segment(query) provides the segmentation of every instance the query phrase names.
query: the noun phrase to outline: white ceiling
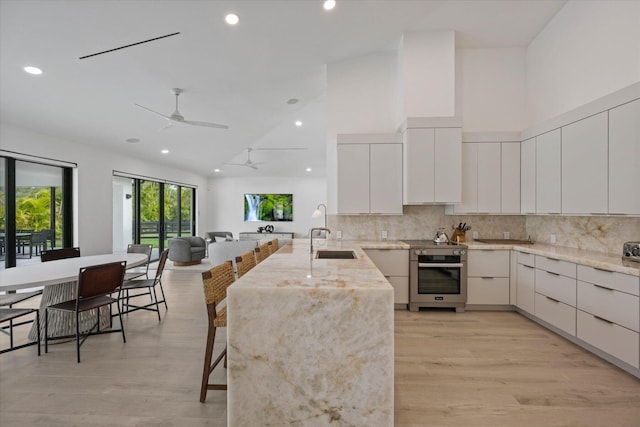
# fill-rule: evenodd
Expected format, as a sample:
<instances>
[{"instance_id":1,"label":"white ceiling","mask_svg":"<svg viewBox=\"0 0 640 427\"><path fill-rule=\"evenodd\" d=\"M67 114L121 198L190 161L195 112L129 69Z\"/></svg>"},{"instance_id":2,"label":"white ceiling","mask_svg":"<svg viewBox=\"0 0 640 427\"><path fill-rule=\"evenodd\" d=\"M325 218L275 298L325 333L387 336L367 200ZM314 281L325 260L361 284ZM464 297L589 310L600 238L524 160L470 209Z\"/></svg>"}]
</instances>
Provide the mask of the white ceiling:
<instances>
[{"instance_id":1,"label":"white ceiling","mask_svg":"<svg viewBox=\"0 0 640 427\"><path fill-rule=\"evenodd\" d=\"M336 9L328 13L322 9L322 0L238 0L234 1L68 0L0 0L0 121L75 141L98 146L213 177L216 166L222 169L220 176L325 176L325 109L326 64L373 52L396 49L402 32L447 29L455 29L458 48L527 46L563 5L566 0L339 0ZM174 111L174 99L169 90L176 87L186 90L180 97L180 110L187 120L208 121L229 125L228 130L180 125L159 132L166 121L134 106L134 102L169 115ZM265 162L258 171L242 167L224 166L223 162L240 163L246 161L246 147L309 147L308 151L253 151L252 160ZM82 56L176 32L180 35L81 60ZM237 27L226 26L223 17L230 10L241 16ZM28 64L43 68L44 74L36 77L25 74L21 68ZM140 138L137 144L125 143L126 138ZM286 104L289 98L300 99L296 105ZM297 129L293 121L300 120L305 124ZM159 153L164 147L171 151L167 156Z\"/></svg>"}]
</instances>

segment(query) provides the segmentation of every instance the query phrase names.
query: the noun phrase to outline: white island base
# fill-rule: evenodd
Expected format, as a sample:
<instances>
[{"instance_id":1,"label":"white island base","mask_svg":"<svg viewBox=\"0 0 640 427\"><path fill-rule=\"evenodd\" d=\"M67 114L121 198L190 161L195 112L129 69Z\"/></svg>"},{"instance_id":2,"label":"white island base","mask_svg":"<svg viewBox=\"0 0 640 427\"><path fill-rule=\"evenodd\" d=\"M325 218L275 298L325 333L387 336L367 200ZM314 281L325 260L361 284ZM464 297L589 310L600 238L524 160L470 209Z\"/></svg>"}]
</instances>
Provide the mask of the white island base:
<instances>
[{"instance_id":1,"label":"white island base","mask_svg":"<svg viewBox=\"0 0 640 427\"><path fill-rule=\"evenodd\" d=\"M309 249L307 240L294 240L293 245L287 245L244 276L228 290L228 426L392 426L394 418L393 403L394 356L393 337L393 289L360 248L354 247L359 260L313 260L313 277L309 278Z\"/></svg>"}]
</instances>

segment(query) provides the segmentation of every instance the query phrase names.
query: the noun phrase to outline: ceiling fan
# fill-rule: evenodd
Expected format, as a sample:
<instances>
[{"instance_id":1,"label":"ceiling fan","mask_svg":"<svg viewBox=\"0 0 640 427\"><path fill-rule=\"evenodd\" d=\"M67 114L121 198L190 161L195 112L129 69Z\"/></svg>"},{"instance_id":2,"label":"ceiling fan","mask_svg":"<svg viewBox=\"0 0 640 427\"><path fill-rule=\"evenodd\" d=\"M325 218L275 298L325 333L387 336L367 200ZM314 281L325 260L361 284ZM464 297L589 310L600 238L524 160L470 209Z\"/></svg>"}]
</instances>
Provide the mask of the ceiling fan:
<instances>
[{"instance_id":1,"label":"ceiling fan","mask_svg":"<svg viewBox=\"0 0 640 427\"><path fill-rule=\"evenodd\" d=\"M206 127L210 127L224 129L228 129L228 126L211 122L193 121L184 120L184 116L181 115L178 108L178 98L181 93L183 93L183 90L179 88L174 88L169 91L175 96L175 101L176 105L175 110L170 116L157 112L139 104L134 104L138 107L150 112L163 118L169 121L169 124L162 129L165 129L170 126L174 123L181 123L189 125Z\"/></svg>"},{"instance_id":2,"label":"ceiling fan","mask_svg":"<svg viewBox=\"0 0 640 427\"><path fill-rule=\"evenodd\" d=\"M249 147L247 149L247 160L243 163L222 163L226 165L237 166L241 166L248 167L255 170L259 170L257 166L264 162L253 162L251 159L251 151L268 151L299 150L307 150L307 148L297 148L291 147L293 148L287 148L283 147L281 148L277 147L269 148L258 148L254 149Z\"/></svg>"}]
</instances>

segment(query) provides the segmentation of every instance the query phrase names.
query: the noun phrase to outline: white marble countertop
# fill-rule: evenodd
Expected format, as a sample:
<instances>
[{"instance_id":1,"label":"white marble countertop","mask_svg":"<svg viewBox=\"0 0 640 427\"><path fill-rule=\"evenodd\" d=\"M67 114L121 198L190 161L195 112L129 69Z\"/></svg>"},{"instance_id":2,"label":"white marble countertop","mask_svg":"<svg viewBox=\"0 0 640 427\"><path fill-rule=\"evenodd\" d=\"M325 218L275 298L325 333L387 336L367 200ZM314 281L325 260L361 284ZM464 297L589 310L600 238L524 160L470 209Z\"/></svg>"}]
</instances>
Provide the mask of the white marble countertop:
<instances>
[{"instance_id":1,"label":"white marble countertop","mask_svg":"<svg viewBox=\"0 0 640 427\"><path fill-rule=\"evenodd\" d=\"M551 257L561 260L622 273L636 276L640 276L640 264L632 261L623 260L621 256L614 256L599 252L539 243L521 245L515 244L489 244L471 241L463 243L473 250L516 250L521 252L544 256Z\"/></svg>"},{"instance_id":2,"label":"white marble countertop","mask_svg":"<svg viewBox=\"0 0 640 427\"><path fill-rule=\"evenodd\" d=\"M356 253L357 259L315 259L311 262L308 239L294 239L291 244L285 245L233 284L232 288L333 288L349 289L368 288L387 288L391 287L380 271L376 267L363 250L367 248L386 249L409 249L407 244L396 242L378 242L344 241L329 240L323 245L314 244L314 255L317 250L333 249L352 250Z\"/></svg>"}]
</instances>

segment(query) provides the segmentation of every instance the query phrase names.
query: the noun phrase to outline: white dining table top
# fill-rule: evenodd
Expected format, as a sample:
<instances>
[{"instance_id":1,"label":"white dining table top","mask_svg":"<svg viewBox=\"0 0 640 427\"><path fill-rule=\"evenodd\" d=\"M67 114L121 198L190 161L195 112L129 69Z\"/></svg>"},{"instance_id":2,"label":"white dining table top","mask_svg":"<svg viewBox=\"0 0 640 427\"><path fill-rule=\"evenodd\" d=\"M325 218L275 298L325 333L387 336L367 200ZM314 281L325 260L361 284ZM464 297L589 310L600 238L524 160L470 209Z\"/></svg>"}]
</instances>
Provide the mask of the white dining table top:
<instances>
[{"instance_id":1,"label":"white dining table top","mask_svg":"<svg viewBox=\"0 0 640 427\"><path fill-rule=\"evenodd\" d=\"M59 284L77 280L80 269L84 267L120 261L127 261L127 268L135 267L145 263L147 258L145 254L133 253L122 253L118 254L112 254L85 256L52 261L36 264L32 264L5 269L0 270L0 291L7 291Z\"/></svg>"}]
</instances>

